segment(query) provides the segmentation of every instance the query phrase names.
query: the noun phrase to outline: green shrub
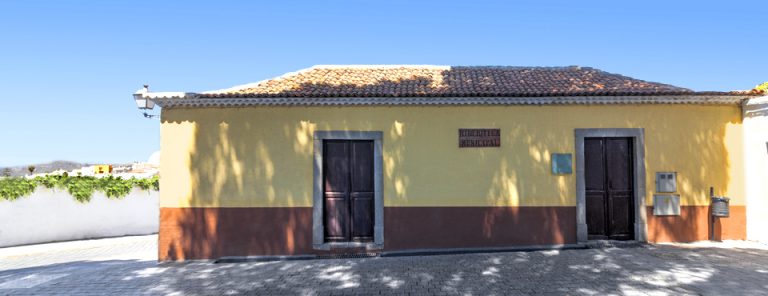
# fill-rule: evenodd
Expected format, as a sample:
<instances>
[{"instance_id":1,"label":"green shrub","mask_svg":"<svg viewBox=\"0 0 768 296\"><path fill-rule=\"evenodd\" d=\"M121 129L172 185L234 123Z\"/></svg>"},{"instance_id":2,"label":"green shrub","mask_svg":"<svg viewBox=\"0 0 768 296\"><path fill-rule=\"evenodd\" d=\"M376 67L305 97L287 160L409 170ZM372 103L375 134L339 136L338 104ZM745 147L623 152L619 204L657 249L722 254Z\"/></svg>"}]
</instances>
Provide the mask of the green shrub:
<instances>
[{"instance_id":1,"label":"green shrub","mask_svg":"<svg viewBox=\"0 0 768 296\"><path fill-rule=\"evenodd\" d=\"M159 190L159 177L157 176L151 177L153 178L137 179L133 178L131 179L134 185L144 190L149 190L151 189L157 191Z\"/></svg>"},{"instance_id":2,"label":"green shrub","mask_svg":"<svg viewBox=\"0 0 768 296\"><path fill-rule=\"evenodd\" d=\"M38 184L34 179L29 179L20 177L18 178L12 178L9 177L0 179L0 197L7 200L14 200L20 197L25 196L30 194L34 191Z\"/></svg>"},{"instance_id":3,"label":"green shrub","mask_svg":"<svg viewBox=\"0 0 768 296\"><path fill-rule=\"evenodd\" d=\"M82 176L76 177L63 179L62 185L67 191L71 195L77 200L81 202L86 202L90 201L91 196L97 189L98 183L94 177Z\"/></svg>"},{"instance_id":4,"label":"green shrub","mask_svg":"<svg viewBox=\"0 0 768 296\"><path fill-rule=\"evenodd\" d=\"M64 189L77 200L81 202L88 202L95 191L103 192L108 198L115 199L122 198L129 194L133 187L137 187L144 190L159 190L159 177L155 176L150 178L142 179L130 178L132 179L124 179L120 177L108 176L102 178L98 178L87 176L49 175L47 176L40 176L30 179L22 177L8 178L0 178L0 199L13 200L32 194L38 186L43 186L47 188L57 188Z\"/></svg>"},{"instance_id":5,"label":"green shrub","mask_svg":"<svg viewBox=\"0 0 768 296\"><path fill-rule=\"evenodd\" d=\"M47 188L55 188L59 183L61 176L49 175L47 176L41 176L35 177L35 179L38 183L39 184Z\"/></svg>"}]
</instances>

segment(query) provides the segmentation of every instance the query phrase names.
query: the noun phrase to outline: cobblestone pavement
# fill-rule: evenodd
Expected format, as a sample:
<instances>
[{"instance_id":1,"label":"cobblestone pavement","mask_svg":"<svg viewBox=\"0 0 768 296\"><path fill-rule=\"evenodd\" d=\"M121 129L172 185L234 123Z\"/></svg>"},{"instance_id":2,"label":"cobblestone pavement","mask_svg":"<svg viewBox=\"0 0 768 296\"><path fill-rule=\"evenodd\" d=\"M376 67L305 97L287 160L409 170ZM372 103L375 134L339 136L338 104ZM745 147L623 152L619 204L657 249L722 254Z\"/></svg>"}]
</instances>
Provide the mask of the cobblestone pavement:
<instances>
[{"instance_id":1,"label":"cobblestone pavement","mask_svg":"<svg viewBox=\"0 0 768 296\"><path fill-rule=\"evenodd\" d=\"M157 236L142 236L0 249L0 295L167 295L217 295L240 294L275 295L358 295L362 294L433 295L523 295L532 294L565 295L768 295L768 248L764 245L741 242L714 244L655 245L630 248L620 248L403 257L216 264L208 262L170 263L155 263Z\"/></svg>"}]
</instances>

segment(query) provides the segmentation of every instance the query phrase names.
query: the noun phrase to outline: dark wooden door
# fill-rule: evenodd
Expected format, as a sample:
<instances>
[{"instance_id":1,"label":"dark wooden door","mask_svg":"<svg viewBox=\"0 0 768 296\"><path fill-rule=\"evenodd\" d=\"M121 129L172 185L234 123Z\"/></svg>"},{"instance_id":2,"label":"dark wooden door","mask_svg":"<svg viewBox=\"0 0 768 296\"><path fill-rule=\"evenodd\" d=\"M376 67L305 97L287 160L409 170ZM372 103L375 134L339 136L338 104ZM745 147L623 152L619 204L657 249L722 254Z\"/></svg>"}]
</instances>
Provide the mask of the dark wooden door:
<instances>
[{"instance_id":1,"label":"dark wooden door","mask_svg":"<svg viewBox=\"0 0 768 296\"><path fill-rule=\"evenodd\" d=\"M325 240L329 242L368 242L373 240L374 202L374 190L373 141L329 140L325 140L323 151L324 201L324 216Z\"/></svg>"},{"instance_id":2,"label":"dark wooden door","mask_svg":"<svg viewBox=\"0 0 768 296\"><path fill-rule=\"evenodd\" d=\"M633 173L633 147L631 138L586 138L585 143L585 174L586 196L586 214L589 239L605 239L628 240L633 239L634 207L633 198L634 194Z\"/></svg>"}]
</instances>

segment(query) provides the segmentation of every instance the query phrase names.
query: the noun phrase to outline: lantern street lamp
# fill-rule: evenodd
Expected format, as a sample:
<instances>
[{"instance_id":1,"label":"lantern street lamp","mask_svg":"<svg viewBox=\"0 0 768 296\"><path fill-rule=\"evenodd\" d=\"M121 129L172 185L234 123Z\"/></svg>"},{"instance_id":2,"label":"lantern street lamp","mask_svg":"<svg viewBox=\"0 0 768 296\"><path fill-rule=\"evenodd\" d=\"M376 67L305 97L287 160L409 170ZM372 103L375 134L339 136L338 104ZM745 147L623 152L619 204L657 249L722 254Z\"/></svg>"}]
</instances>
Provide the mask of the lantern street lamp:
<instances>
[{"instance_id":1,"label":"lantern street lamp","mask_svg":"<svg viewBox=\"0 0 768 296\"><path fill-rule=\"evenodd\" d=\"M144 85L144 87L133 94L134 98L135 101L139 109L146 110L150 110L154 108L155 103L151 100L144 96L148 93L148 85Z\"/></svg>"},{"instance_id":2,"label":"lantern street lamp","mask_svg":"<svg viewBox=\"0 0 768 296\"><path fill-rule=\"evenodd\" d=\"M138 108L141 110L150 110L154 108L155 102L147 97L146 95L149 91L148 90L148 85L144 85L143 88L135 92L133 96ZM159 115L154 115L144 112L143 114L145 118L153 118Z\"/></svg>"}]
</instances>

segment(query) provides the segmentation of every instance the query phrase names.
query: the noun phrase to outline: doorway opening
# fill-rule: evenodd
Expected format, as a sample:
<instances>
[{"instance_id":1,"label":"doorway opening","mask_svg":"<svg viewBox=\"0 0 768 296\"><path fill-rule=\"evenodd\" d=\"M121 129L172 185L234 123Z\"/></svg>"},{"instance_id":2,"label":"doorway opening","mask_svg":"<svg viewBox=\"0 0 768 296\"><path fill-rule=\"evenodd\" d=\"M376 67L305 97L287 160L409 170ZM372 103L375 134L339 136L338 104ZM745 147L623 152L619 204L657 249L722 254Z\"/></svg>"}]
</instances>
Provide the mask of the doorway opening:
<instances>
[{"instance_id":1,"label":"doorway opening","mask_svg":"<svg viewBox=\"0 0 768 296\"><path fill-rule=\"evenodd\" d=\"M373 242L374 213L374 173L373 140L324 140L323 177L324 238L326 242Z\"/></svg>"},{"instance_id":2,"label":"doorway opening","mask_svg":"<svg viewBox=\"0 0 768 296\"><path fill-rule=\"evenodd\" d=\"M379 131L314 131L312 230L312 244L314 250L328 250L342 248L364 248L368 250L379 250L383 248L384 238L383 175L383 133Z\"/></svg>"},{"instance_id":3,"label":"doorway opening","mask_svg":"<svg viewBox=\"0 0 768 296\"><path fill-rule=\"evenodd\" d=\"M634 199L632 138L609 138L588 138L584 139L585 165L586 221L588 232L588 240L598 239L629 240L634 239L633 231Z\"/></svg>"},{"instance_id":4,"label":"doorway opening","mask_svg":"<svg viewBox=\"0 0 768 296\"><path fill-rule=\"evenodd\" d=\"M640 128L610 128L606 129L575 129L576 159L576 211L577 241L581 243L598 239L647 241L645 194L645 159L644 130Z\"/></svg>"}]
</instances>

